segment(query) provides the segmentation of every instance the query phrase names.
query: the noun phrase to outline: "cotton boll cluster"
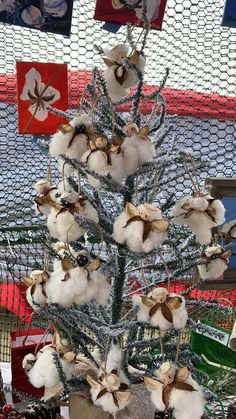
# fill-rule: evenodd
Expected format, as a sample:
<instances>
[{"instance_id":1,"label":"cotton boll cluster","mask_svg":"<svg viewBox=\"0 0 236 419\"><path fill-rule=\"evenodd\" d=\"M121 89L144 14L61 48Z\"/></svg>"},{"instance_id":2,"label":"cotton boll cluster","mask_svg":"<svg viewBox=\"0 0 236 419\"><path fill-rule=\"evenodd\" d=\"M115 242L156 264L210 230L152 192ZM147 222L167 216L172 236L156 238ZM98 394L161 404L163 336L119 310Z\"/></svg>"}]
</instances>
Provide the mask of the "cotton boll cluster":
<instances>
[{"instance_id":1,"label":"cotton boll cluster","mask_svg":"<svg viewBox=\"0 0 236 419\"><path fill-rule=\"evenodd\" d=\"M132 397L132 392L129 387L129 381L125 375L120 369L121 363L121 349L116 345L112 345L106 359L102 365L98 372L98 379L96 380L89 375L87 375L87 381L91 388L90 391L92 400L95 405L102 407L103 410L115 416L118 411L124 409L130 401Z\"/></svg>"},{"instance_id":2,"label":"cotton boll cluster","mask_svg":"<svg viewBox=\"0 0 236 419\"><path fill-rule=\"evenodd\" d=\"M75 220L74 215L79 214L91 221L98 223L98 217L97 212L87 199L80 195L76 193L63 193L60 198L60 202L61 208L56 208L52 207L47 219L47 224L49 231L50 236L59 240L63 242L70 241L74 241L83 235L85 231Z\"/></svg>"},{"instance_id":3,"label":"cotton boll cluster","mask_svg":"<svg viewBox=\"0 0 236 419\"><path fill-rule=\"evenodd\" d=\"M121 244L125 243L132 252L149 252L163 243L166 238L169 225L167 221L162 218L161 210L149 204L142 204L136 207L132 204L128 203L123 211L114 222L113 229L113 237L115 241Z\"/></svg>"},{"instance_id":4,"label":"cotton boll cluster","mask_svg":"<svg viewBox=\"0 0 236 419\"><path fill-rule=\"evenodd\" d=\"M70 123L61 125L59 130L56 132L52 138L49 150L50 156L56 157L62 154L68 157L74 159L80 159L83 155L88 149L89 142L93 137L94 131L91 118L85 114L75 116ZM74 171L74 169L71 165L65 164L63 160L59 158L59 171L67 175Z\"/></svg>"},{"instance_id":5,"label":"cotton boll cluster","mask_svg":"<svg viewBox=\"0 0 236 419\"><path fill-rule=\"evenodd\" d=\"M46 345L38 352L36 356L29 354L24 357L22 365L24 369L28 376L30 382L34 387L38 388L42 387L51 388L58 385L60 383L60 379L59 375L54 359L53 355L57 353L55 349L50 345ZM73 363L68 361L63 357L60 359L62 367L67 379L71 378L73 374L75 367Z\"/></svg>"},{"instance_id":6,"label":"cotton boll cluster","mask_svg":"<svg viewBox=\"0 0 236 419\"><path fill-rule=\"evenodd\" d=\"M147 296L137 295L133 295L133 304L138 307L137 317L138 321L143 322L148 322L154 326L158 326L161 330L165 331L171 328L173 328L177 330L185 328L187 322L188 316L187 311L185 307L185 301L184 297L173 293L168 294L166 289L161 287L157 287L152 290Z\"/></svg>"},{"instance_id":7,"label":"cotton boll cluster","mask_svg":"<svg viewBox=\"0 0 236 419\"><path fill-rule=\"evenodd\" d=\"M190 372L187 367L180 368L168 361L163 363L159 369L155 371L155 378L145 377L144 381L148 389L151 393L151 399L158 411L163 412L167 409L173 409L173 414L176 419L200 419L204 413L204 406L205 402L202 389L192 377Z\"/></svg>"},{"instance_id":8,"label":"cotton boll cluster","mask_svg":"<svg viewBox=\"0 0 236 419\"><path fill-rule=\"evenodd\" d=\"M144 163L151 162L155 154L155 150L154 146L151 141L148 137L148 131L147 126L139 130L137 125L132 122L127 124L123 127L123 131L126 137L121 147L124 157L125 175L132 175L136 172L138 168L142 166Z\"/></svg>"},{"instance_id":9,"label":"cotton boll cluster","mask_svg":"<svg viewBox=\"0 0 236 419\"><path fill-rule=\"evenodd\" d=\"M100 304L105 304L107 300L110 290L110 284L107 279L99 270L100 263L99 259L91 260L88 253L84 251L74 254L74 262L66 255L63 256L63 248L61 247L58 252L62 259L54 262L54 270L46 286L46 292L49 303L56 303L64 307L68 307L74 304L82 305L87 303L94 299Z\"/></svg>"},{"instance_id":10,"label":"cotton boll cluster","mask_svg":"<svg viewBox=\"0 0 236 419\"><path fill-rule=\"evenodd\" d=\"M120 44L110 49L104 49L105 56L103 59L107 67L104 72L104 78L106 82L108 91L111 98L114 101L121 99L123 97L128 95L130 88L135 86L139 82L139 78L136 71L132 69L127 69L124 63L127 58L131 63L135 64L138 70L143 74L145 69L146 60L142 53L136 52L132 55L128 57L129 47L124 44Z\"/></svg>"},{"instance_id":11,"label":"cotton boll cluster","mask_svg":"<svg viewBox=\"0 0 236 419\"><path fill-rule=\"evenodd\" d=\"M82 161L86 163L90 169L94 171L98 174L104 176L110 174L113 180L119 184L121 184L123 179L124 173L124 163L122 154L120 152L120 148L113 145L109 145L106 137L102 134L97 134L96 138L95 143L90 142L89 149L82 157ZM89 175L87 177L91 185L96 188L101 188L102 184L99 180Z\"/></svg>"},{"instance_id":12,"label":"cotton boll cluster","mask_svg":"<svg viewBox=\"0 0 236 419\"><path fill-rule=\"evenodd\" d=\"M45 305L47 301L46 288L46 283L47 283L49 279L49 274L45 271L39 270L35 270L31 272L30 277L23 276L22 279L24 283L28 286L26 293L26 298L29 304L34 310L35 311L37 311Z\"/></svg>"},{"instance_id":13,"label":"cotton boll cluster","mask_svg":"<svg viewBox=\"0 0 236 419\"><path fill-rule=\"evenodd\" d=\"M206 248L203 255L201 261L203 263L198 265L198 268L201 279L206 280L216 279L220 277L228 267L229 261L229 257L231 254L230 250L227 251L219 245L214 245Z\"/></svg>"},{"instance_id":14,"label":"cotton boll cluster","mask_svg":"<svg viewBox=\"0 0 236 419\"><path fill-rule=\"evenodd\" d=\"M196 236L196 239L201 245L210 243L212 236L212 228L221 225L224 221L225 213L225 209L221 201L217 199L212 198L208 192L201 191L197 193L193 196L186 196L173 207L172 213L175 218L173 220L174 223L188 225L191 230Z\"/></svg>"}]
</instances>

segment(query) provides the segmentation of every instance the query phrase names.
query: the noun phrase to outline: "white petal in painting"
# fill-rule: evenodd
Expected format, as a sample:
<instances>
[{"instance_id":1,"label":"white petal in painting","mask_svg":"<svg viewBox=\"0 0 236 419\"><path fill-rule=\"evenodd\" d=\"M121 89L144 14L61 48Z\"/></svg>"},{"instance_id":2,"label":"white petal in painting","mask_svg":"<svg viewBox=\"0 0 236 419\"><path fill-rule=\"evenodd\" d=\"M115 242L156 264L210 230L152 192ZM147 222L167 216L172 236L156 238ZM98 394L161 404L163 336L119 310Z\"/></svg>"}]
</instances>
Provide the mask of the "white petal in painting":
<instances>
[{"instance_id":1,"label":"white petal in painting","mask_svg":"<svg viewBox=\"0 0 236 419\"><path fill-rule=\"evenodd\" d=\"M8 12L12 12L16 6L16 5L14 0L0 0L0 12L4 11Z\"/></svg>"},{"instance_id":2,"label":"white petal in painting","mask_svg":"<svg viewBox=\"0 0 236 419\"><path fill-rule=\"evenodd\" d=\"M35 119L39 121L43 121L47 119L48 115L48 111L45 106L41 106L37 111L35 115L34 116ZM33 116L34 113L36 108L36 104L32 105L30 105L28 109Z\"/></svg>"},{"instance_id":3,"label":"white petal in painting","mask_svg":"<svg viewBox=\"0 0 236 419\"><path fill-rule=\"evenodd\" d=\"M42 10L47 13L50 14L55 17L63 17L65 14L67 10L67 4L65 0L42 0L41 5Z\"/></svg>"},{"instance_id":4,"label":"white petal in painting","mask_svg":"<svg viewBox=\"0 0 236 419\"><path fill-rule=\"evenodd\" d=\"M32 104L28 107L30 112L37 120L42 121L46 120L48 116L48 110L46 109L46 105L50 105L54 103L60 99L60 92L51 86L48 86L44 93L43 93L43 97L53 96L54 97L50 100L45 101L41 100L40 105L35 115L34 116L35 111L37 104ZM25 77L26 81L24 86L23 91L20 97L21 100L29 100L28 91L30 90L33 96L35 96L34 92L35 84L36 79L38 83L38 90L40 95L45 89L45 83L42 82L41 76L39 72L33 67L26 73Z\"/></svg>"},{"instance_id":5,"label":"white petal in painting","mask_svg":"<svg viewBox=\"0 0 236 419\"><path fill-rule=\"evenodd\" d=\"M44 20L41 13L40 9L39 9L36 7L31 5L23 10L21 14L21 17L22 19L27 25L34 26L40 25Z\"/></svg>"},{"instance_id":6,"label":"white petal in painting","mask_svg":"<svg viewBox=\"0 0 236 419\"><path fill-rule=\"evenodd\" d=\"M21 100L29 100L28 94L28 90L29 90L33 93L35 85L35 80L37 80L39 85L41 84L41 76L39 72L33 67L26 73L25 77L26 81L24 86L23 91L20 97Z\"/></svg>"}]
</instances>

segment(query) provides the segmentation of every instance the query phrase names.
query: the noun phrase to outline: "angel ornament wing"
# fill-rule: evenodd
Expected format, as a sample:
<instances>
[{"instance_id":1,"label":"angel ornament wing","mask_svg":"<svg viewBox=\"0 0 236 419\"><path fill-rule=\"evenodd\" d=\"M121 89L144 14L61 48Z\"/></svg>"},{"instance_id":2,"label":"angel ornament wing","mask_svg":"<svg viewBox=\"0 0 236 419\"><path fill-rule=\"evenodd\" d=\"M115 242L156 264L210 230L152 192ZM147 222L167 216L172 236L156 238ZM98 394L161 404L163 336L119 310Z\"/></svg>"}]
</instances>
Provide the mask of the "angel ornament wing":
<instances>
[{"instance_id":1,"label":"angel ornament wing","mask_svg":"<svg viewBox=\"0 0 236 419\"><path fill-rule=\"evenodd\" d=\"M173 220L174 223L188 225L191 230L196 236L196 239L201 245L210 243L212 235L212 228L221 225L224 221L225 213L225 209L221 201L212 197L208 192L204 191L200 191L192 196L186 196L175 205L172 210L172 213L175 218Z\"/></svg>"},{"instance_id":2,"label":"angel ornament wing","mask_svg":"<svg viewBox=\"0 0 236 419\"><path fill-rule=\"evenodd\" d=\"M142 204L137 207L128 202L123 212L117 218L113 226L113 237L116 242L121 243L125 243L132 252L144 252L148 253L156 247L161 245L167 237L167 231L170 223L162 218L161 210L149 204Z\"/></svg>"},{"instance_id":3,"label":"angel ornament wing","mask_svg":"<svg viewBox=\"0 0 236 419\"><path fill-rule=\"evenodd\" d=\"M161 330L165 331L171 328L173 328L177 330L185 328L187 322L188 316L187 311L185 307L185 299L181 296L173 293L169 294L166 289L161 287L157 287L152 290L147 296L137 295L133 296L133 304L137 306L138 310L137 317L139 321L144 322L149 322L154 326L158 326Z\"/></svg>"},{"instance_id":4,"label":"angel ornament wing","mask_svg":"<svg viewBox=\"0 0 236 419\"><path fill-rule=\"evenodd\" d=\"M66 192L61 195L60 199L60 203L57 207L53 207L47 219L47 225L49 230L50 236L57 239L62 242L74 241L84 234L85 230L76 222L74 218L75 214L80 214L84 217L98 224L98 217L97 212L95 209L86 198L76 193L68 193Z\"/></svg>"},{"instance_id":5,"label":"angel ornament wing","mask_svg":"<svg viewBox=\"0 0 236 419\"><path fill-rule=\"evenodd\" d=\"M96 137L95 143L90 142L89 146L89 150L83 155L82 160L83 162L87 163L88 167L99 175L105 176L109 174L116 183L121 184L123 179L124 174L124 160L121 151L120 147L117 143L115 137L113 140L113 144L109 146L108 139L102 134L97 134ZM87 176L89 182L93 187L98 188L102 187L102 182L94 177L90 175Z\"/></svg>"},{"instance_id":6,"label":"angel ornament wing","mask_svg":"<svg viewBox=\"0 0 236 419\"><path fill-rule=\"evenodd\" d=\"M146 61L144 56L142 53L136 52L130 56L128 55L129 47L124 44L120 44L110 49L104 49L105 58L103 56L103 60L106 66L104 73L104 78L106 82L108 91L111 98L114 101L121 99L123 97L128 95L129 89L137 84L139 80L137 73L134 69L127 69L124 64L125 59L129 59L130 63L135 64L140 72L144 73L145 65Z\"/></svg>"},{"instance_id":7,"label":"angel ornament wing","mask_svg":"<svg viewBox=\"0 0 236 419\"><path fill-rule=\"evenodd\" d=\"M112 346L107 356L107 360L102 365L98 372L98 378L96 379L87 374L87 381L91 388L90 393L94 404L101 407L105 412L109 412L115 418L117 413L121 410L125 409L132 397L132 392L129 386L129 382L124 373L120 370L121 356L121 350L115 345Z\"/></svg>"},{"instance_id":8,"label":"angel ornament wing","mask_svg":"<svg viewBox=\"0 0 236 419\"><path fill-rule=\"evenodd\" d=\"M66 124L61 124L57 132L52 136L49 152L51 156L56 157L62 154L72 159L81 159L84 153L88 150L89 146L89 141L92 141L94 136L94 130L90 116L83 114L75 117L69 122ZM59 160L59 171L65 173L67 176L75 170L71 165L64 163L64 161L61 157Z\"/></svg>"},{"instance_id":9,"label":"angel ornament wing","mask_svg":"<svg viewBox=\"0 0 236 419\"><path fill-rule=\"evenodd\" d=\"M226 250L219 245L214 245L207 247L204 252L201 259L201 264L197 265L198 269L201 279L206 280L210 280L219 278L224 272L228 267L229 262L229 258L231 255L231 250Z\"/></svg>"},{"instance_id":10,"label":"angel ornament wing","mask_svg":"<svg viewBox=\"0 0 236 419\"><path fill-rule=\"evenodd\" d=\"M149 131L147 125L140 129L138 127L135 123L129 122L123 127L123 131L126 136L121 148L124 156L125 171L126 175L132 175L136 172L138 168L142 166L144 163L151 162L155 154L155 150L154 146L152 142L148 136Z\"/></svg>"}]
</instances>

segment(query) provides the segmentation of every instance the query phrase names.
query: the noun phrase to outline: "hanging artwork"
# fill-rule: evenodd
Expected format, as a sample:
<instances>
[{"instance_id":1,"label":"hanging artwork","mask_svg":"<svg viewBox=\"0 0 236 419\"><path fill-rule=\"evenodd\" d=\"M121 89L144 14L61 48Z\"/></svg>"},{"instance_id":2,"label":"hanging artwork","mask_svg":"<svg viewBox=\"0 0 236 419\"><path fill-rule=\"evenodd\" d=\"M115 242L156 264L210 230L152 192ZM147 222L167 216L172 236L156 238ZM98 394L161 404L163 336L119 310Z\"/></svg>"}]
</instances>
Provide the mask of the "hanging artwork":
<instances>
[{"instance_id":1,"label":"hanging artwork","mask_svg":"<svg viewBox=\"0 0 236 419\"><path fill-rule=\"evenodd\" d=\"M97 0L94 18L99 21L103 21L115 24L126 25L124 24L130 23L137 26L141 26L144 24L140 21L142 18L142 0L108 0L104 2L103 0ZM149 0L147 3L147 11L146 15L151 24L151 28L157 30L161 30L167 0Z\"/></svg>"},{"instance_id":2,"label":"hanging artwork","mask_svg":"<svg viewBox=\"0 0 236 419\"><path fill-rule=\"evenodd\" d=\"M61 110L66 110L68 107L67 70L67 64L42 63L30 62L16 62L17 76L17 90L18 112L18 132L21 134L54 134L58 127L58 124L66 122L67 120L56 115L48 110L48 106L54 107Z\"/></svg>"},{"instance_id":3,"label":"hanging artwork","mask_svg":"<svg viewBox=\"0 0 236 419\"><path fill-rule=\"evenodd\" d=\"M0 21L2 22L39 30L46 32L50 32L70 36L73 5L73 0L30 0L26 1L14 0L0 0Z\"/></svg>"}]
</instances>

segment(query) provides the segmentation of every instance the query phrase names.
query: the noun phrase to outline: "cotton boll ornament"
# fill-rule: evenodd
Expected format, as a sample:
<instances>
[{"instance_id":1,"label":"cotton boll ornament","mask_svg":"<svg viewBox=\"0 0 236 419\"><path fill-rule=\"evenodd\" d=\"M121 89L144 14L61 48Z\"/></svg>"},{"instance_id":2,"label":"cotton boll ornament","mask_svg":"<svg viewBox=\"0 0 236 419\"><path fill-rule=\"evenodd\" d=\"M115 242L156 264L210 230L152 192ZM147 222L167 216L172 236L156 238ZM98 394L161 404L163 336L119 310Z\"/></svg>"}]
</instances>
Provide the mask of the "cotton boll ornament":
<instances>
[{"instance_id":1,"label":"cotton boll ornament","mask_svg":"<svg viewBox=\"0 0 236 419\"><path fill-rule=\"evenodd\" d=\"M94 131L91 118L87 115L79 115L74 118L69 123L60 125L58 130L52 138L49 150L50 156L58 156L61 154L63 154L70 158L81 159L82 155L88 150L89 141L93 139ZM69 174L69 172L75 170L69 165L65 165L63 168L64 161L60 159L59 164L59 169L61 173L63 169L65 174Z\"/></svg>"},{"instance_id":2,"label":"cotton boll ornament","mask_svg":"<svg viewBox=\"0 0 236 419\"><path fill-rule=\"evenodd\" d=\"M22 364L23 368L27 374L30 382L34 387L39 388L45 386L45 388L51 388L58 385L60 383L60 379L59 375L54 359L53 355L57 353L52 345L46 345L37 353L36 358L33 354L29 354L24 357ZM71 361L71 358L69 361L62 356L60 360L62 368L65 374L67 379L71 378L75 369L74 365Z\"/></svg>"},{"instance_id":3,"label":"cotton boll ornament","mask_svg":"<svg viewBox=\"0 0 236 419\"><path fill-rule=\"evenodd\" d=\"M28 287L28 288L26 292L26 298L31 307L37 312L40 308L44 307L47 301L46 288L46 284L49 280L49 276L48 272L40 270L34 270L33 272L32 270L30 277L24 276L23 275L22 280Z\"/></svg>"},{"instance_id":4,"label":"cotton boll ornament","mask_svg":"<svg viewBox=\"0 0 236 419\"><path fill-rule=\"evenodd\" d=\"M172 408L175 419L200 419L204 413L204 405L205 403L202 389L192 377L188 367L179 368L174 364L168 361L162 364L159 370L155 371L156 378L146 377L145 376L144 381L148 389L151 393L151 399L158 411L165 412Z\"/></svg>"},{"instance_id":5,"label":"cotton boll ornament","mask_svg":"<svg viewBox=\"0 0 236 419\"><path fill-rule=\"evenodd\" d=\"M201 245L210 243L212 235L212 228L221 225L224 221L225 213L225 209L221 201L212 197L209 193L204 191L196 192L191 196L186 196L173 207L172 213L175 218L173 220L174 223L188 225L191 230L196 236L196 239Z\"/></svg>"},{"instance_id":6,"label":"cotton boll ornament","mask_svg":"<svg viewBox=\"0 0 236 419\"><path fill-rule=\"evenodd\" d=\"M56 201L57 186L53 185L51 185L48 181L44 179L39 179L34 186L35 190L39 193L39 196L35 197L34 200L36 207L36 213L39 213L48 216L50 212L52 207L50 203L52 203Z\"/></svg>"},{"instance_id":7,"label":"cotton boll ornament","mask_svg":"<svg viewBox=\"0 0 236 419\"><path fill-rule=\"evenodd\" d=\"M134 69L127 69L124 63L127 58L131 63L136 65L138 70L143 74L144 73L145 65L146 61L142 53L136 52L132 55L128 56L129 47L124 44L120 44L110 49L104 49L105 58L103 56L103 60L107 67L104 72L104 78L106 82L108 91L111 98L114 101L121 99L123 97L128 95L129 89L137 84L139 80L137 73Z\"/></svg>"},{"instance_id":8,"label":"cotton boll ornament","mask_svg":"<svg viewBox=\"0 0 236 419\"><path fill-rule=\"evenodd\" d=\"M96 380L89 375L86 376L87 381L91 388L90 393L94 404L101 407L106 412L108 412L115 417L119 410L125 409L132 397L132 392L129 386L129 382L124 373L120 371L121 355L121 351L119 347L113 344L108 354L106 359L98 372L98 379Z\"/></svg>"},{"instance_id":9,"label":"cotton boll ornament","mask_svg":"<svg viewBox=\"0 0 236 419\"><path fill-rule=\"evenodd\" d=\"M96 138L95 143L91 142L89 144L89 150L82 156L82 161L86 163L90 169L94 171L98 174L104 176L110 174L113 180L119 184L121 184L123 179L124 173L124 168L123 157L120 146L113 142L113 144L109 146L108 140L105 135L101 134L97 134ZM87 175L89 182L92 186L96 188L101 188L102 184L99 180L95 178L90 175Z\"/></svg>"},{"instance_id":10,"label":"cotton boll ornament","mask_svg":"<svg viewBox=\"0 0 236 419\"><path fill-rule=\"evenodd\" d=\"M172 293L169 294L166 289L161 287L157 287L152 290L147 296L137 295L133 296L133 304L138 307L138 311L137 316L138 320L142 322L150 322L150 324L154 326L158 326L161 330L165 331L171 328L173 328L177 330L185 328L188 318L187 311L185 307L185 300L182 296Z\"/></svg>"},{"instance_id":11,"label":"cotton boll ornament","mask_svg":"<svg viewBox=\"0 0 236 419\"><path fill-rule=\"evenodd\" d=\"M201 260L202 264L197 265L200 276L203 280L210 280L219 278L224 272L228 267L229 262L229 258L231 254L231 250L226 250L219 245L213 245L206 248L202 256Z\"/></svg>"},{"instance_id":12,"label":"cotton boll ornament","mask_svg":"<svg viewBox=\"0 0 236 419\"><path fill-rule=\"evenodd\" d=\"M99 271L100 261L98 258L91 261L89 254L85 251L81 251L77 255L73 263L66 255L60 262L61 268L57 264L57 269L52 274L48 283L47 282L46 291L49 302L59 304L64 307L68 307L75 303L75 304L82 305L87 303L93 299L97 300L99 304L105 304L110 290L110 285L105 276Z\"/></svg>"},{"instance_id":13,"label":"cotton boll ornament","mask_svg":"<svg viewBox=\"0 0 236 419\"><path fill-rule=\"evenodd\" d=\"M97 212L93 206L89 202L86 198L76 193L66 193L62 194L60 200L61 204L56 207L54 206L51 211L47 219L47 224L49 231L50 236L59 240L63 242L72 241L76 240L83 235L85 231L75 220L74 215L79 214L88 219L98 224L98 217Z\"/></svg>"},{"instance_id":14,"label":"cotton boll ornament","mask_svg":"<svg viewBox=\"0 0 236 419\"><path fill-rule=\"evenodd\" d=\"M132 252L149 252L163 243L166 238L169 225L168 221L164 220L162 217L161 210L149 204L142 204L137 207L130 203L127 203L125 209L117 218L113 226L113 239L120 244L125 243Z\"/></svg>"},{"instance_id":15,"label":"cotton boll ornament","mask_svg":"<svg viewBox=\"0 0 236 419\"><path fill-rule=\"evenodd\" d=\"M155 154L155 150L154 146L148 136L148 128L145 126L139 130L138 126L134 123L130 122L123 127L123 131L126 137L121 147L124 156L125 174L128 175L132 175L136 172L138 168L142 166L144 163L151 162Z\"/></svg>"}]
</instances>

